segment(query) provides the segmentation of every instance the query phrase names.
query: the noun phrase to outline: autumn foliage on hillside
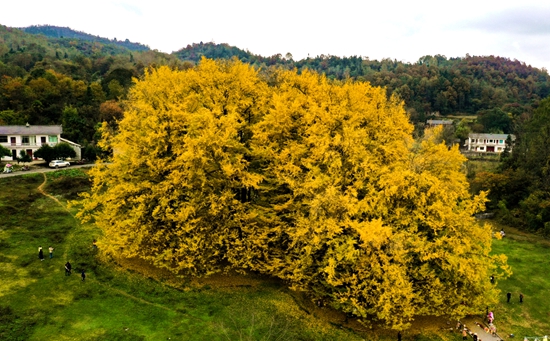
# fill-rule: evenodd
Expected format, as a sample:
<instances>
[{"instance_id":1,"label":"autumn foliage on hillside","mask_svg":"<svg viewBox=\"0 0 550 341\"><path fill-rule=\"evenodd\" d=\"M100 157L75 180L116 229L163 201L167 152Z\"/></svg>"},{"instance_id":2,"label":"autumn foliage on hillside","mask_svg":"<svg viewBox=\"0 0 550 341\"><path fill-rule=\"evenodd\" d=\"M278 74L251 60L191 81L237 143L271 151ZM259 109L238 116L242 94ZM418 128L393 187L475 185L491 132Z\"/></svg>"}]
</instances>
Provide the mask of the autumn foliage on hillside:
<instances>
[{"instance_id":1,"label":"autumn foliage on hillside","mask_svg":"<svg viewBox=\"0 0 550 341\"><path fill-rule=\"evenodd\" d=\"M203 59L196 67L180 72L163 67L149 70L131 89L125 112L115 131L104 125L102 145L115 151L111 164L92 169L93 189L84 199L84 207L79 216L84 220L92 218L103 231L102 249L114 257L139 257L183 276L201 276L228 270L253 271L282 278L294 289L306 291L311 297L357 317L364 321L379 320L396 329L404 329L415 315L443 315L457 317L481 311L498 297L497 289L489 281L490 275L507 276L508 270L504 256L491 255L491 228L476 222L472 215L484 208L485 194L471 198L462 166L464 159L457 149L436 143L438 131L427 133L422 141L412 140L412 129L401 103L393 97L388 100L385 90L360 82L335 82L315 73L277 70L265 75L239 61L215 61Z\"/></svg>"}]
</instances>

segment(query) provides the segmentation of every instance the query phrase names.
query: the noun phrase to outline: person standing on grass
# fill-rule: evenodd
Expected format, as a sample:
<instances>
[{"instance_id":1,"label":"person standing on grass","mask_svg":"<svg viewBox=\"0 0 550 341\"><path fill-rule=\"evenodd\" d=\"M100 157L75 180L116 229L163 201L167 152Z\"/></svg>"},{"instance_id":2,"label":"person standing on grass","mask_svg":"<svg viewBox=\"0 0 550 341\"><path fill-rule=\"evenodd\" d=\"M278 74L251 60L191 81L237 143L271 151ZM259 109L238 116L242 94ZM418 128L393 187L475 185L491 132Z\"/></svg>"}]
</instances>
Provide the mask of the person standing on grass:
<instances>
[{"instance_id":1,"label":"person standing on grass","mask_svg":"<svg viewBox=\"0 0 550 341\"><path fill-rule=\"evenodd\" d=\"M83 271L82 269L81 274L82 281L85 281L86 275L84 269Z\"/></svg>"},{"instance_id":2,"label":"person standing on grass","mask_svg":"<svg viewBox=\"0 0 550 341\"><path fill-rule=\"evenodd\" d=\"M53 252L54 248L50 246L49 249L49 254L51 260L53 257Z\"/></svg>"},{"instance_id":3,"label":"person standing on grass","mask_svg":"<svg viewBox=\"0 0 550 341\"><path fill-rule=\"evenodd\" d=\"M402 336L401 332L398 332L397 339L398 341L402 341Z\"/></svg>"},{"instance_id":4,"label":"person standing on grass","mask_svg":"<svg viewBox=\"0 0 550 341\"><path fill-rule=\"evenodd\" d=\"M67 263L65 265L65 274L66 276L70 276L71 274L72 267L69 261L67 261Z\"/></svg>"},{"instance_id":5,"label":"person standing on grass","mask_svg":"<svg viewBox=\"0 0 550 341\"><path fill-rule=\"evenodd\" d=\"M511 296L512 296L511 292L508 292L507 295L507 303L510 303Z\"/></svg>"},{"instance_id":6,"label":"person standing on grass","mask_svg":"<svg viewBox=\"0 0 550 341\"><path fill-rule=\"evenodd\" d=\"M462 332L462 338L463 340L467 340L468 333L467 332L466 328L464 328Z\"/></svg>"},{"instance_id":7,"label":"person standing on grass","mask_svg":"<svg viewBox=\"0 0 550 341\"><path fill-rule=\"evenodd\" d=\"M521 292L519 295L519 302L522 303L523 303L523 300L524 296Z\"/></svg>"},{"instance_id":8,"label":"person standing on grass","mask_svg":"<svg viewBox=\"0 0 550 341\"><path fill-rule=\"evenodd\" d=\"M43 251L41 245L38 250L38 256L41 261L45 260L44 259Z\"/></svg>"}]
</instances>

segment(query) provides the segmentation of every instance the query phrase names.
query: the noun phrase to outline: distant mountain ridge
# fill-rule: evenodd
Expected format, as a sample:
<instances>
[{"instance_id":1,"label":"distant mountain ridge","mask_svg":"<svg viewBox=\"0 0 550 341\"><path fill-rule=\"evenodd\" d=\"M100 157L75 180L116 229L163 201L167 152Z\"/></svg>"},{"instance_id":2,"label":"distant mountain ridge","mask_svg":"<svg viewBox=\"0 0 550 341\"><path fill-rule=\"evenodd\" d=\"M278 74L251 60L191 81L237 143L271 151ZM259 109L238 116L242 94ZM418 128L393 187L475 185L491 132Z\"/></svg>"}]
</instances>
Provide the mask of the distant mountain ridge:
<instances>
[{"instance_id":1,"label":"distant mountain ridge","mask_svg":"<svg viewBox=\"0 0 550 341\"><path fill-rule=\"evenodd\" d=\"M260 70L267 70L272 67L276 68L295 69L300 72L307 69L326 75L327 79L364 81L386 89L388 96L394 95L403 100L413 122L420 123L435 115L475 115L488 117L493 114L510 117L519 117L523 114L529 114L538 106L541 99L550 96L550 76L546 69L538 69L519 61L497 56L471 56L447 58L443 55L423 56L415 63L406 63L391 59L373 60L363 56L340 57L332 55L323 55L297 60L289 53L261 56L225 43L203 42L190 44L170 54L163 53L140 44L97 37L67 28L46 25L28 27L23 30L5 28L6 34L0 34L0 75L24 75L28 72L47 55L55 61L55 68L75 79L100 79L105 82L114 68L123 69L122 74L139 76L147 66L169 65L178 68L187 68L199 62L201 58L220 59L236 58ZM126 82L132 77L121 77L119 84L126 88ZM510 127L506 125L495 130L509 131ZM135 51L140 46L148 50ZM493 127L487 123L486 131ZM106 84L104 91L109 92ZM3 68L1 62L8 66Z\"/></svg>"},{"instance_id":2,"label":"distant mountain ridge","mask_svg":"<svg viewBox=\"0 0 550 341\"><path fill-rule=\"evenodd\" d=\"M124 40L110 39L92 35L87 33L74 30L68 27L63 27L48 25L35 25L18 29L30 34L41 34L47 37L56 38L80 39L82 40L98 42L106 44L114 44L128 49L134 51L149 51L150 49L148 46L138 43L131 42L127 39Z\"/></svg>"}]
</instances>

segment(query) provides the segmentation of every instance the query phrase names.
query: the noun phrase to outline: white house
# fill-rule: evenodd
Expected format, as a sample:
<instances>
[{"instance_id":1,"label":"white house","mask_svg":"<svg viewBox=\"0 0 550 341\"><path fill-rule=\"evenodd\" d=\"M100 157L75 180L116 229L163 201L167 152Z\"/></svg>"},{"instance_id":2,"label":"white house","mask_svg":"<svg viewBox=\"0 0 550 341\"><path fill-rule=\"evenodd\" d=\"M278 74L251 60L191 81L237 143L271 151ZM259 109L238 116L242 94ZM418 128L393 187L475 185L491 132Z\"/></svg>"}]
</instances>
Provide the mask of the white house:
<instances>
[{"instance_id":1,"label":"white house","mask_svg":"<svg viewBox=\"0 0 550 341\"><path fill-rule=\"evenodd\" d=\"M20 154L22 150L34 160L34 152L42 146L47 144L53 147L59 143L64 142L72 146L77 155L76 160L81 159L81 146L68 140L61 138L62 130L62 125L29 125L27 122L27 125L15 126L16 125L6 126L0 126L0 145L10 150L12 155L7 157L3 157L2 160L15 160Z\"/></svg>"},{"instance_id":2,"label":"white house","mask_svg":"<svg viewBox=\"0 0 550 341\"><path fill-rule=\"evenodd\" d=\"M474 152L487 153L500 153L504 151L506 147L506 140L510 135L513 143L515 140L515 136L510 134L495 134L475 133L471 133L468 138L465 145L468 151ZM511 151L512 146L510 146Z\"/></svg>"}]
</instances>

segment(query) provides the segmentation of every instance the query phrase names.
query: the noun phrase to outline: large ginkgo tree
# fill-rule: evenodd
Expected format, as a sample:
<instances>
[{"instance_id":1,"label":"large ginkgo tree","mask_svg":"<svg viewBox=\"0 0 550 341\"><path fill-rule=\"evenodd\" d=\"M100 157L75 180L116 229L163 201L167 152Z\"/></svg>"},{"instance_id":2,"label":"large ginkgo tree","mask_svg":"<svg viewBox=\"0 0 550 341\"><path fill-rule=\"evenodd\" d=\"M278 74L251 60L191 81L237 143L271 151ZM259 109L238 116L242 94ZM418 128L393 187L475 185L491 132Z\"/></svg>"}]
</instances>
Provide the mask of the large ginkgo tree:
<instances>
[{"instance_id":1,"label":"large ginkgo tree","mask_svg":"<svg viewBox=\"0 0 550 341\"><path fill-rule=\"evenodd\" d=\"M420 140L412 139L412 128L400 100L386 97L386 91L360 82L333 82L316 73L276 70L262 73L238 61L215 61L203 59L196 67L182 71L162 67L149 70L131 89L124 114L115 132L104 126L102 146L114 152L109 164L92 169L93 189L84 198L80 218L91 219L103 230L102 250L115 257L138 257L183 276L206 275L225 270L255 271L285 279L293 289L306 291L311 297L367 321L375 318L394 328L403 330L416 315L442 315L458 317L481 310L496 299L498 291L489 280L491 275L505 277L509 272L504 256L491 254L491 228L476 221L473 215L484 209L485 195L471 197L462 167L464 160L457 148L450 149L437 142L440 131L430 131Z\"/></svg>"}]
</instances>

